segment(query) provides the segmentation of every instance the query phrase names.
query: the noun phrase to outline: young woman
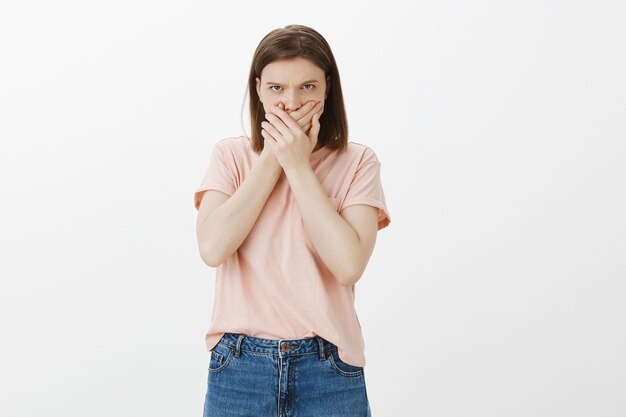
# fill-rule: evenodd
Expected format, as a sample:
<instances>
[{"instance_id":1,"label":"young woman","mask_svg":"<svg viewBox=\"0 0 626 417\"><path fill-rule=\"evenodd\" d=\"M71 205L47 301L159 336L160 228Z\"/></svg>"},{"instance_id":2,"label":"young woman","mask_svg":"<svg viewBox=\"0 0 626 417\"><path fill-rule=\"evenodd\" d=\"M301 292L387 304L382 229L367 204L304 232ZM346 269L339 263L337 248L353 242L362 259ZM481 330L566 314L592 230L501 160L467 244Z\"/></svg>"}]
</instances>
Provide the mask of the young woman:
<instances>
[{"instance_id":1,"label":"young woman","mask_svg":"<svg viewBox=\"0 0 626 417\"><path fill-rule=\"evenodd\" d=\"M391 223L380 179L380 164L372 148L347 139L348 129L337 65L327 41L316 31L303 25L290 25L272 31L262 39L254 54L248 82L252 136L226 137L215 143L203 182L195 191L194 204L198 210L197 235L201 258L208 265L217 268L212 321L204 340L210 354L204 416L342 416L371 416L364 376L365 356L361 327L354 307L355 285L365 269L374 247L377 231Z\"/></svg>"}]
</instances>

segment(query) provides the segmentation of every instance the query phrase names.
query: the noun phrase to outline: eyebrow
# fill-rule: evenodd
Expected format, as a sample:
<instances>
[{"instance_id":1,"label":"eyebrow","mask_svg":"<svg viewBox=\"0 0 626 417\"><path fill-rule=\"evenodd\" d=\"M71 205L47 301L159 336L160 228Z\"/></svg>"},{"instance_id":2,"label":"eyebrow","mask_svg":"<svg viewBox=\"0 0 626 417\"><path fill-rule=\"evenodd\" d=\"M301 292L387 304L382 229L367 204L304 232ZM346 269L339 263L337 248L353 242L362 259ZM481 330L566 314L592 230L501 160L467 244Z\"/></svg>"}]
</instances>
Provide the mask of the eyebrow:
<instances>
[{"instance_id":1,"label":"eyebrow","mask_svg":"<svg viewBox=\"0 0 626 417\"><path fill-rule=\"evenodd\" d=\"M300 85L311 83L317 83L320 81L312 79L314 80L308 80L301 83ZM283 86L284 84L279 83L277 82L269 81L265 83L267 84L271 84Z\"/></svg>"}]
</instances>

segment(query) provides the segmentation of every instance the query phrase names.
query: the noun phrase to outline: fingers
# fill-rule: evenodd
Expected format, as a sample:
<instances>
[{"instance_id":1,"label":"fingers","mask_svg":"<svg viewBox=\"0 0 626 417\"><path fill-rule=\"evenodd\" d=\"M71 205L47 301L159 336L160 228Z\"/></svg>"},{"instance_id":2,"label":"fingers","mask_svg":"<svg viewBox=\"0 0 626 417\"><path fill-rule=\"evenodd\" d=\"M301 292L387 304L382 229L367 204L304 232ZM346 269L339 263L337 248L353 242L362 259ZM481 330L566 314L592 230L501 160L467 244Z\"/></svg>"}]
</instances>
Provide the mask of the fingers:
<instances>
[{"instance_id":1,"label":"fingers","mask_svg":"<svg viewBox=\"0 0 626 417\"><path fill-rule=\"evenodd\" d=\"M297 121L301 124L303 124L311 121L314 114L322 108L322 103L312 102L310 102L306 104L313 103L313 106Z\"/></svg>"},{"instance_id":2,"label":"fingers","mask_svg":"<svg viewBox=\"0 0 626 417\"><path fill-rule=\"evenodd\" d=\"M274 123L275 122L268 117L268 116L272 116L275 118L277 117L272 115L267 114L266 117L269 121L262 121L261 124L262 129L261 132L262 136L264 131L267 134L263 137L265 138L269 137L274 140L281 134L272 123Z\"/></svg>"},{"instance_id":3,"label":"fingers","mask_svg":"<svg viewBox=\"0 0 626 417\"><path fill-rule=\"evenodd\" d=\"M291 117L298 122L302 124L300 119L302 119L312 111L316 104L316 102L314 101L309 101L303 106L299 109L298 110L291 113L290 114Z\"/></svg>"},{"instance_id":4,"label":"fingers","mask_svg":"<svg viewBox=\"0 0 626 417\"><path fill-rule=\"evenodd\" d=\"M304 104L301 108L296 111L289 113L286 112L282 103L279 103L278 106L271 106L269 113L264 114L268 121L260 125L267 130L270 135L276 139L280 135L287 135L290 129L293 129L292 119L307 135L312 125L312 119L316 113L321 113L323 108L323 102L319 102L311 100Z\"/></svg>"},{"instance_id":5,"label":"fingers","mask_svg":"<svg viewBox=\"0 0 626 417\"><path fill-rule=\"evenodd\" d=\"M265 129L261 129L261 134L265 140L265 142L277 141L276 140L276 139L268 133Z\"/></svg>"},{"instance_id":6,"label":"fingers","mask_svg":"<svg viewBox=\"0 0 626 417\"><path fill-rule=\"evenodd\" d=\"M284 123L280 117L275 114L267 113L265 116L267 120L261 123L262 127L266 129L275 137L277 136L273 133L278 133L281 135L288 135L289 133L290 127ZM287 115L286 120L293 126L293 124L298 124L285 113ZM282 111L274 106L273 107L273 111ZM290 128L296 128L292 127Z\"/></svg>"},{"instance_id":7,"label":"fingers","mask_svg":"<svg viewBox=\"0 0 626 417\"><path fill-rule=\"evenodd\" d=\"M285 126L284 127L288 129L298 130L300 128L299 124L286 112L281 108L276 106L272 106L271 113L265 117L269 116L273 119L268 119L271 123L275 125L281 133L286 134L286 131L281 130L282 126L274 122L274 118L279 118Z\"/></svg>"}]
</instances>

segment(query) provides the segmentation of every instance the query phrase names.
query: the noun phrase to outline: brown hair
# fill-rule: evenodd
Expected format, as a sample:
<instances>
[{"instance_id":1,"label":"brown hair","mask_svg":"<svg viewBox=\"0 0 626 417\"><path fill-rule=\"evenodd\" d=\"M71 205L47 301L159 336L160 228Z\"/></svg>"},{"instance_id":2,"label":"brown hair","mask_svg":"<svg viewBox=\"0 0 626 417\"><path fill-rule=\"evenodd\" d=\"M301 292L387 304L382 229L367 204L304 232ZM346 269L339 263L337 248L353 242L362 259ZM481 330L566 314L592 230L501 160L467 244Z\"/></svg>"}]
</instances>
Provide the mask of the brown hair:
<instances>
[{"instance_id":1,"label":"brown hair","mask_svg":"<svg viewBox=\"0 0 626 417\"><path fill-rule=\"evenodd\" d=\"M347 145L348 128L339 74L335 60L329 45L322 35L310 27L295 24L291 24L281 28L275 29L268 33L259 43L254 53L250 70L248 83L251 125L252 130L251 137L252 146L255 152L260 153L264 145L264 139L260 133L261 123L265 118L265 111L256 90L256 77L260 78L263 68L274 61L299 57L308 59L323 70L326 76L330 76L330 85L324 106L324 110L320 118L320 129L316 147L314 151L324 146L334 149L345 150Z\"/></svg>"}]
</instances>

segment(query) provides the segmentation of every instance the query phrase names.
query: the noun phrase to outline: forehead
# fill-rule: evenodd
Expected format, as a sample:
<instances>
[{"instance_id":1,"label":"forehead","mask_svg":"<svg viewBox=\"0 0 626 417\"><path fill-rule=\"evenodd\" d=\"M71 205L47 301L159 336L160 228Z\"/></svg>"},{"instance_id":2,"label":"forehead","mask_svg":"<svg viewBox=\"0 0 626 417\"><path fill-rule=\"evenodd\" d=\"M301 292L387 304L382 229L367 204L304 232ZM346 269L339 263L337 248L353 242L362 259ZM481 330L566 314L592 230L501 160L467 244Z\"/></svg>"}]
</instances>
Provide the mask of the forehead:
<instances>
[{"instance_id":1,"label":"forehead","mask_svg":"<svg viewBox=\"0 0 626 417\"><path fill-rule=\"evenodd\" d=\"M296 83L301 81L315 78L321 81L324 79L324 71L313 62L304 58L296 57L296 58L274 61L264 67L261 74L261 78L264 80L270 80L278 82L292 82Z\"/></svg>"}]
</instances>

